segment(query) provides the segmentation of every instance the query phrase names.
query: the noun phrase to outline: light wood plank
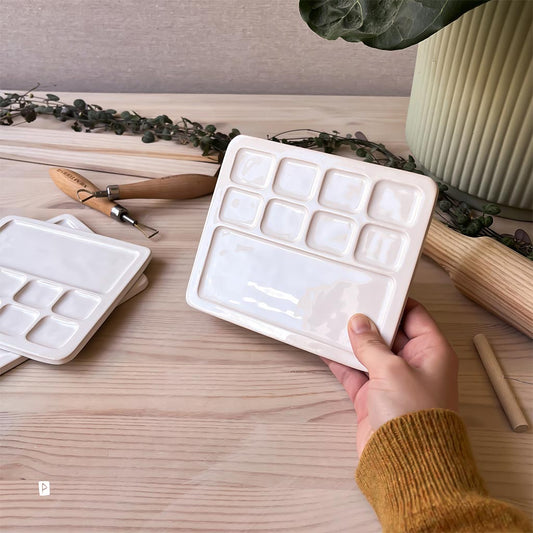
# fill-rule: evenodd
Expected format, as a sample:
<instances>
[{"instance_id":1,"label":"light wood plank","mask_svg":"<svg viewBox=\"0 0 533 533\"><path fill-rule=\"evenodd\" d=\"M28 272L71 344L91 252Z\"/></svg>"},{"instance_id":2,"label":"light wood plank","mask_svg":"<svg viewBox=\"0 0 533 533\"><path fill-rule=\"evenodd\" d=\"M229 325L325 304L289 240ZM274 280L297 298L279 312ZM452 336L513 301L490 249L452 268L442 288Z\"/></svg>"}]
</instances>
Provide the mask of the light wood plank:
<instances>
[{"instance_id":1,"label":"light wood plank","mask_svg":"<svg viewBox=\"0 0 533 533\"><path fill-rule=\"evenodd\" d=\"M147 271L150 287L115 311L72 363L59 367L27 362L0 377L0 525L7 531L129 531L238 532L242 531L331 533L355 531L376 532L381 530L373 512L354 483L356 420L349 398L321 361L314 356L188 308L183 297L209 203L208 197L183 202L134 200L124 203L140 220L162 231L158 240L146 241L139 233L65 197L49 179L46 165L0 160L0 216L12 214L44 219L66 212L77 216L96 232L152 247L154 258ZM472 344L475 333L487 335L527 417L533 419L532 341L457 292L447 274L427 257L421 259L410 292L427 306L460 356L460 409L467 424L478 465L492 495L514 502L529 513L533 511L531 432L516 435L510 429ZM381 140L397 152L407 153L403 132L407 103L406 98L188 95L95 95L67 94L64 99L81 98L120 110L133 108L143 114L181 116L261 136L296 127L363 131L372 139ZM16 128L44 128L60 133L66 126L51 120ZM38 497L37 481L51 481L51 497ZM91 181L104 184L108 176L104 172L84 171ZM133 180L131 173L112 176L119 185Z\"/></svg>"}]
</instances>

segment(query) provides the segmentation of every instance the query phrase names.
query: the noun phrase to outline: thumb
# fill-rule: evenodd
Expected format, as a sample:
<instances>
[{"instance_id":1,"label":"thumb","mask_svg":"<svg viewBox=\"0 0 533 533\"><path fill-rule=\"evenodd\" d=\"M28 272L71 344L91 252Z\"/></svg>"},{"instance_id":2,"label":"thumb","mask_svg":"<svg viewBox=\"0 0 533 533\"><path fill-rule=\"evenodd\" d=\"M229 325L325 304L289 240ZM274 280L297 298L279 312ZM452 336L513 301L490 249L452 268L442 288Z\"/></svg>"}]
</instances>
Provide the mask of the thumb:
<instances>
[{"instance_id":1,"label":"thumb","mask_svg":"<svg viewBox=\"0 0 533 533\"><path fill-rule=\"evenodd\" d=\"M390 358L395 357L381 336L375 324L369 318L362 314L356 314L351 317L348 324L348 333L353 351L358 360L366 367L371 377L379 374Z\"/></svg>"}]
</instances>

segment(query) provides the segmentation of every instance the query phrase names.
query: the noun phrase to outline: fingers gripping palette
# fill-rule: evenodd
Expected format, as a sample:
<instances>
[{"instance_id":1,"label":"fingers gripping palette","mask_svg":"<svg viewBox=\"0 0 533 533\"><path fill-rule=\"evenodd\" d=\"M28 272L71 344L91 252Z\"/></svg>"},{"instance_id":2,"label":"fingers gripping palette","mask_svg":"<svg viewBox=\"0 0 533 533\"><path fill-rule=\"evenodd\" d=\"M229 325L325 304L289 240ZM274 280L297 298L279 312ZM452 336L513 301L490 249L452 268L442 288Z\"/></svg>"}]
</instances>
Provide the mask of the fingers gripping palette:
<instances>
[{"instance_id":1,"label":"fingers gripping palette","mask_svg":"<svg viewBox=\"0 0 533 533\"><path fill-rule=\"evenodd\" d=\"M435 183L425 176L246 136L238 136L229 145L207 217L187 290L187 302L195 308L311 352L356 368L365 368L353 357L347 333L347 321L352 314L359 312L372 317L387 343L392 344L430 219L437 192Z\"/></svg>"}]
</instances>

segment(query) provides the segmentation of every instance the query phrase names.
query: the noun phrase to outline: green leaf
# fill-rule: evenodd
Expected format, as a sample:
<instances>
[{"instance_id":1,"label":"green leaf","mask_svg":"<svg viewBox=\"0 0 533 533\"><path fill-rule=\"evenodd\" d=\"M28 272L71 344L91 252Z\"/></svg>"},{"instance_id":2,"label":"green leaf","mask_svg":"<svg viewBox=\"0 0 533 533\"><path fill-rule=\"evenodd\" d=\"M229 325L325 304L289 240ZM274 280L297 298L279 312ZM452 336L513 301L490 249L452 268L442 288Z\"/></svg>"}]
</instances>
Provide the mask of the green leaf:
<instances>
[{"instance_id":1,"label":"green leaf","mask_svg":"<svg viewBox=\"0 0 533 533\"><path fill-rule=\"evenodd\" d=\"M36 108L32 106L30 107L24 107L20 112L21 116L25 119L26 122L32 122L37 119L37 115L35 109Z\"/></svg>"},{"instance_id":2,"label":"green leaf","mask_svg":"<svg viewBox=\"0 0 533 533\"><path fill-rule=\"evenodd\" d=\"M490 227L493 223L493 217L489 215L485 215L485 216L480 217L482 223L484 227Z\"/></svg>"},{"instance_id":3,"label":"green leaf","mask_svg":"<svg viewBox=\"0 0 533 533\"><path fill-rule=\"evenodd\" d=\"M61 99L56 95L52 94L48 93L47 95L46 93L46 98L51 101L58 101Z\"/></svg>"},{"instance_id":4,"label":"green leaf","mask_svg":"<svg viewBox=\"0 0 533 533\"><path fill-rule=\"evenodd\" d=\"M125 128L122 124L117 122L117 123L112 124L112 129L116 135L121 135L124 133L125 129Z\"/></svg>"},{"instance_id":5,"label":"green leaf","mask_svg":"<svg viewBox=\"0 0 533 533\"><path fill-rule=\"evenodd\" d=\"M300 15L310 28L321 37L330 40L341 38L350 42L362 42L371 47L387 50L401 49L418 43L452 22L468 11L489 0L321 0L299 0Z\"/></svg>"},{"instance_id":6,"label":"green leaf","mask_svg":"<svg viewBox=\"0 0 533 533\"><path fill-rule=\"evenodd\" d=\"M448 212L452 206L451 202L447 200L441 200L438 204L440 209L444 212Z\"/></svg>"},{"instance_id":7,"label":"green leaf","mask_svg":"<svg viewBox=\"0 0 533 533\"><path fill-rule=\"evenodd\" d=\"M464 225L468 223L470 220L470 216L466 214L459 214L456 219L458 224L460 225Z\"/></svg>"},{"instance_id":8,"label":"green leaf","mask_svg":"<svg viewBox=\"0 0 533 533\"><path fill-rule=\"evenodd\" d=\"M151 143L155 141L156 140L154 135L152 131L147 131L143 134L142 138L142 142L147 143Z\"/></svg>"},{"instance_id":9,"label":"green leaf","mask_svg":"<svg viewBox=\"0 0 533 533\"><path fill-rule=\"evenodd\" d=\"M495 204L487 204L483 206L483 212L490 215L496 215L500 213L500 207Z\"/></svg>"}]
</instances>

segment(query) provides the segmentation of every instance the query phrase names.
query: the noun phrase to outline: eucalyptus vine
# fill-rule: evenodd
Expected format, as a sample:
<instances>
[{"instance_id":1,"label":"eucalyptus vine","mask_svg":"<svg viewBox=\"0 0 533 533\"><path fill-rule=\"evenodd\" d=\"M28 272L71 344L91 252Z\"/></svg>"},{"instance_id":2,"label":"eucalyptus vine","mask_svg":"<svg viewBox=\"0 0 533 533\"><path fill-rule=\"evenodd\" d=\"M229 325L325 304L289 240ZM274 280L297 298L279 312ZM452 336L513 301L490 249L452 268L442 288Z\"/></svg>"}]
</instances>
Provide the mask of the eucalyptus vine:
<instances>
[{"instance_id":1,"label":"eucalyptus vine","mask_svg":"<svg viewBox=\"0 0 533 533\"><path fill-rule=\"evenodd\" d=\"M44 96L33 95L35 88L22 94L14 93L5 93L0 98L0 125L14 125L19 118L23 122L33 122L39 116L51 116L62 122L69 122L72 129L77 132L111 131L118 135L128 133L141 135L142 142L151 143L160 140L174 141L183 144L190 144L201 149L203 155L218 154L221 160L230 141L241 132L233 128L228 134L219 132L215 126L210 124L206 126L183 117L178 121L174 121L164 114L151 118L142 116L134 111L126 111L118 112L114 109L105 109L101 106L87 103L82 99L76 99L71 104L62 102L57 95L49 93Z\"/></svg>"},{"instance_id":2,"label":"eucalyptus vine","mask_svg":"<svg viewBox=\"0 0 533 533\"><path fill-rule=\"evenodd\" d=\"M241 133L235 127L228 133L221 132L212 124L204 125L183 117L175 122L164 113L153 118L145 117L134 111L117 111L76 99L71 104L62 101L57 95L49 93L44 96L33 95L35 88L23 93L3 93L0 97L0 125L8 126L36 120L38 116L48 116L69 124L75 132L111 131L118 135L126 133L140 135L143 142L152 143L161 140L190 144L201 149L203 155L215 155L221 162L230 141ZM343 135L338 131L327 132L311 129L299 129L281 132L268 138L272 141L305 148L322 150L327 153L336 153L348 150L363 161L422 174L411 154L406 159L391 152L382 144L371 141L360 131ZM451 228L471 237L490 236L533 261L533 248L530 237L520 228L513 234L499 234L491 229L493 217L501 211L496 204L487 204L479 214L465 203L456 200L447 192L449 187L439 182L439 196L436 212Z\"/></svg>"}]
</instances>

